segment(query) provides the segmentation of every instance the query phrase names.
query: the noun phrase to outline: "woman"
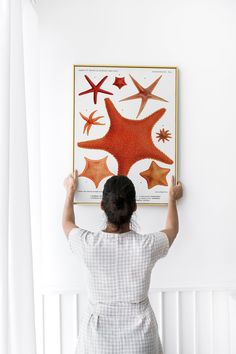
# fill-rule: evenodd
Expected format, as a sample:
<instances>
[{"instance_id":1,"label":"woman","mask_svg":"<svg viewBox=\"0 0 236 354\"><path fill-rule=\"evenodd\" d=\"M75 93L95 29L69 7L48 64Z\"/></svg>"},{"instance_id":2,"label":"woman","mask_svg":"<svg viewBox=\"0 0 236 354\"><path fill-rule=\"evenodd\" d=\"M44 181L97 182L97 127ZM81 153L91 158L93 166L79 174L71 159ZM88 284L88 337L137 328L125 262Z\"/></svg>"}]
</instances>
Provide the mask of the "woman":
<instances>
[{"instance_id":1,"label":"woman","mask_svg":"<svg viewBox=\"0 0 236 354\"><path fill-rule=\"evenodd\" d=\"M67 192L63 215L63 228L68 240L71 251L82 258L88 272L88 305L82 319L75 354L163 354L163 349L159 336L157 320L149 301L148 294L152 269L158 259L166 255L178 232L178 217L176 205L176 200L182 197L182 186L180 182L176 183L173 175L169 192L168 210L165 229L160 231L142 235L130 228L132 214L137 209L135 188L132 182L127 176L115 175L109 178L105 183L102 197L101 206L107 216L107 225L104 230L97 232L92 232L81 228L75 224L73 205L74 194L77 188L77 180L78 174L77 170L65 179L64 184Z\"/></svg>"}]
</instances>

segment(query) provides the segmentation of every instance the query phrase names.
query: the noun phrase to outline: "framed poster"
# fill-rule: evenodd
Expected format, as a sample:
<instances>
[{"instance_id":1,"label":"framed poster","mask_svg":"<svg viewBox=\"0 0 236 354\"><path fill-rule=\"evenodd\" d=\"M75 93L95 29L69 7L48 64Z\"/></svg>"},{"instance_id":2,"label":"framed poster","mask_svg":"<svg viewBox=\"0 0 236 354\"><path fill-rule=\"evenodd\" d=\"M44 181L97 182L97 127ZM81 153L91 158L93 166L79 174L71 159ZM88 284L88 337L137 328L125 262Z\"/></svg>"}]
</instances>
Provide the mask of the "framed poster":
<instances>
[{"instance_id":1,"label":"framed poster","mask_svg":"<svg viewBox=\"0 0 236 354\"><path fill-rule=\"evenodd\" d=\"M172 174L178 179L177 172L178 89L178 67L122 66L74 65L73 116L73 170L78 169L78 189L75 194L74 203L100 203L104 185L107 179L113 175L127 175L135 185L137 204L150 205L166 204L168 200L168 191Z\"/></svg>"}]
</instances>

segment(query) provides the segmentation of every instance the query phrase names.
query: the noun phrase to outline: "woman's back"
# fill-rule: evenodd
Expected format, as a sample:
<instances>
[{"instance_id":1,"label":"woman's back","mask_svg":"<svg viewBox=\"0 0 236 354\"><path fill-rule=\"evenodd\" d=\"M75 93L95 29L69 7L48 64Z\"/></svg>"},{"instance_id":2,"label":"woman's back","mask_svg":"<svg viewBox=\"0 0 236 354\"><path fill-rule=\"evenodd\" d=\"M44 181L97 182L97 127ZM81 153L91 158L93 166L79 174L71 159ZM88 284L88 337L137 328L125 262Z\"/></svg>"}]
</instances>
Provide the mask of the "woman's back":
<instances>
[{"instance_id":1,"label":"woman's back","mask_svg":"<svg viewBox=\"0 0 236 354\"><path fill-rule=\"evenodd\" d=\"M142 235L134 231L130 231L123 233L108 233L103 231L93 232L77 227L72 229L69 234L68 239L71 250L83 260L88 272L88 297L91 302L119 302L123 301L132 302L139 302L145 299L148 295L151 272L156 261L167 254L169 247L169 240L164 232L158 232Z\"/></svg>"}]
</instances>

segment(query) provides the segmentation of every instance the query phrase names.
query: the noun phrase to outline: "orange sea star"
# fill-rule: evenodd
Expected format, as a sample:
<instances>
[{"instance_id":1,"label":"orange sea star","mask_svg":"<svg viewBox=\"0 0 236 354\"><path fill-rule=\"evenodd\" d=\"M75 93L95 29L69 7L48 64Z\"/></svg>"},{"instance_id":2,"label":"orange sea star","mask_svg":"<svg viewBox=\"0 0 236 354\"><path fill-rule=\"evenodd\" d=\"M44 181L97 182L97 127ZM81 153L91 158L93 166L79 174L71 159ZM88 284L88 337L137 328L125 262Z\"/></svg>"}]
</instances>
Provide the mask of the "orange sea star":
<instances>
[{"instance_id":1,"label":"orange sea star","mask_svg":"<svg viewBox=\"0 0 236 354\"><path fill-rule=\"evenodd\" d=\"M169 130L165 130L164 128L162 129L160 129L159 133L156 133L158 140L158 141L162 140L164 144L165 140L167 140L168 142L171 137L171 133L169 133Z\"/></svg>"},{"instance_id":2,"label":"orange sea star","mask_svg":"<svg viewBox=\"0 0 236 354\"><path fill-rule=\"evenodd\" d=\"M86 125L85 123L83 132L84 134L87 128L87 135L89 135L89 131L90 131L92 125L105 125L105 123L103 123L97 122L97 120L104 117L105 116L101 116L93 118L93 116L96 111L96 110L92 112L89 116L90 117L87 117L80 112L81 117L86 121Z\"/></svg>"},{"instance_id":3,"label":"orange sea star","mask_svg":"<svg viewBox=\"0 0 236 354\"><path fill-rule=\"evenodd\" d=\"M169 173L170 169L162 168L159 166L153 161L152 161L148 169L140 173L139 173L142 177L146 179L148 186L148 190L156 185L161 185L168 186L168 184L166 178L167 174Z\"/></svg>"},{"instance_id":4,"label":"orange sea star","mask_svg":"<svg viewBox=\"0 0 236 354\"><path fill-rule=\"evenodd\" d=\"M97 96L99 92L102 93L112 95L114 94L110 92L102 89L101 90L101 86L105 80L106 80L108 76L103 77L97 85L96 86L86 74L85 76L86 80L87 80L91 87L91 89L89 89L78 94L79 95L85 95L83 94L93 93L94 104L98 103L97 102Z\"/></svg>"},{"instance_id":5,"label":"orange sea star","mask_svg":"<svg viewBox=\"0 0 236 354\"><path fill-rule=\"evenodd\" d=\"M154 145L151 134L153 126L161 119L166 110L165 108L161 108L142 120L137 120L125 118L119 113L110 99L106 97L105 102L108 115L110 119L110 126L108 131L103 137L99 139L77 142L77 146L82 148L97 149L104 150L112 154L118 162L118 174L127 175L132 165L138 161L147 158L155 159L167 164L172 164L174 160L172 160Z\"/></svg>"},{"instance_id":6,"label":"orange sea star","mask_svg":"<svg viewBox=\"0 0 236 354\"><path fill-rule=\"evenodd\" d=\"M131 100L136 99L141 99L141 103L140 108L138 112L137 117L138 117L143 110L148 100L148 99L152 99L161 101L168 102L168 101L160 97L153 94L152 93L152 92L159 81L161 79L162 75L153 82L152 84L145 88L143 87L130 75L130 76L132 80L139 92L138 93L120 100L121 101Z\"/></svg>"},{"instance_id":7,"label":"orange sea star","mask_svg":"<svg viewBox=\"0 0 236 354\"><path fill-rule=\"evenodd\" d=\"M114 175L109 169L106 161L108 157L108 156L105 157L98 160L93 160L86 157L85 156L86 164L86 165L83 171L79 176L80 177L86 177L92 180L97 188L102 179L109 176Z\"/></svg>"}]
</instances>

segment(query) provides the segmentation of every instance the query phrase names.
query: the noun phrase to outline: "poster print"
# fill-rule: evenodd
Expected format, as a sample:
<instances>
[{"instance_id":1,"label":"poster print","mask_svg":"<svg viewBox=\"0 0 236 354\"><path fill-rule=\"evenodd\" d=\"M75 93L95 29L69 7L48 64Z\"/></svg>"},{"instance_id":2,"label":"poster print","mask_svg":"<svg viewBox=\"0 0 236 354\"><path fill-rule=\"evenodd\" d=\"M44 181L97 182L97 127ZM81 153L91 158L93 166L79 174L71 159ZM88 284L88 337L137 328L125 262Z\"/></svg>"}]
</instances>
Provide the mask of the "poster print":
<instances>
[{"instance_id":1,"label":"poster print","mask_svg":"<svg viewBox=\"0 0 236 354\"><path fill-rule=\"evenodd\" d=\"M138 204L151 205L164 204L168 203L168 192L172 174L177 178L177 129L178 71L177 67L154 67L74 65L74 90L73 139L73 170L78 169L78 188L75 194L74 203L100 203L105 182L113 175L126 175L133 181L136 191L136 199Z\"/></svg>"}]
</instances>

